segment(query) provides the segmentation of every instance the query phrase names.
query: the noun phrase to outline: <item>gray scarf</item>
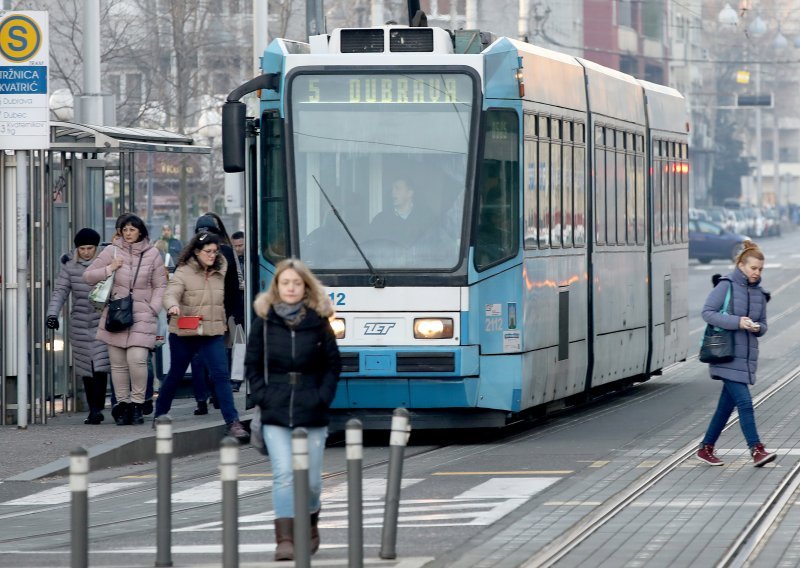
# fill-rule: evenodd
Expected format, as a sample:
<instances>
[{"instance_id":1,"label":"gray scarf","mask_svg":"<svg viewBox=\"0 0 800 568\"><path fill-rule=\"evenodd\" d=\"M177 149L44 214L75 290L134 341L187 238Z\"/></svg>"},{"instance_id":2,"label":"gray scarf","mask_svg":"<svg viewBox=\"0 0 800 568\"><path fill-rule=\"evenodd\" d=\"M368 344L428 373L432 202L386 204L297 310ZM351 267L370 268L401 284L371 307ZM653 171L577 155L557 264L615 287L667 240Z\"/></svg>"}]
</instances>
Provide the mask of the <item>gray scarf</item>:
<instances>
[{"instance_id":1,"label":"gray scarf","mask_svg":"<svg viewBox=\"0 0 800 568\"><path fill-rule=\"evenodd\" d=\"M300 322L305 314L304 303L301 301L293 304L289 304L284 302L280 302L273 304L273 308L276 314L285 320L288 325L295 325Z\"/></svg>"}]
</instances>

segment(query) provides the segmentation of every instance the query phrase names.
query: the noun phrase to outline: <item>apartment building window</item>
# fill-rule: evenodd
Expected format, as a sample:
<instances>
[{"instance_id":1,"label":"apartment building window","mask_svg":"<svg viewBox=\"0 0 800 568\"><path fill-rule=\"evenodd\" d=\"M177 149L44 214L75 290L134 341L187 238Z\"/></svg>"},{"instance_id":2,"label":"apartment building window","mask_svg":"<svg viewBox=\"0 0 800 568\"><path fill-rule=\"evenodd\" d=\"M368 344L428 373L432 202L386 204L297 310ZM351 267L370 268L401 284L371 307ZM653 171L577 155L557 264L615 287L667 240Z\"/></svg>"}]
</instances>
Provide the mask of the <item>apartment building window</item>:
<instances>
[{"instance_id":1,"label":"apartment building window","mask_svg":"<svg viewBox=\"0 0 800 568\"><path fill-rule=\"evenodd\" d=\"M632 11L633 9L631 0L620 0L616 3L617 11L617 21L619 26L633 27L633 16Z\"/></svg>"}]
</instances>

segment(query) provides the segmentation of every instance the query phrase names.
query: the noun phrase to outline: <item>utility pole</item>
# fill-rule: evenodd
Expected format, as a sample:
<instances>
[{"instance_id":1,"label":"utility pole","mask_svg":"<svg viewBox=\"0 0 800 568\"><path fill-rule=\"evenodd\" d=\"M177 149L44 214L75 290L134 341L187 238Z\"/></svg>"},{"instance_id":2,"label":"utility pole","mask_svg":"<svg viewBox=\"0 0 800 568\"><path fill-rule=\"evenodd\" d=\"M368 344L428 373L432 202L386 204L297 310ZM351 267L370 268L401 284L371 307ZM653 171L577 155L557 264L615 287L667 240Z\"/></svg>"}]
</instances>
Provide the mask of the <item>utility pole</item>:
<instances>
[{"instance_id":1,"label":"utility pole","mask_svg":"<svg viewBox=\"0 0 800 568\"><path fill-rule=\"evenodd\" d=\"M83 37L83 87L81 121L85 123L96 125L103 125L103 101L101 92L100 73L100 15L99 0L84 0Z\"/></svg>"},{"instance_id":2,"label":"utility pole","mask_svg":"<svg viewBox=\"0 0 800 568\"><path fill-rule=\"evenodd\" d=\"M325 33L325 28L323 0L306 0L306 25L308 38L309 37Z\"/></svg>"}]
</instances>

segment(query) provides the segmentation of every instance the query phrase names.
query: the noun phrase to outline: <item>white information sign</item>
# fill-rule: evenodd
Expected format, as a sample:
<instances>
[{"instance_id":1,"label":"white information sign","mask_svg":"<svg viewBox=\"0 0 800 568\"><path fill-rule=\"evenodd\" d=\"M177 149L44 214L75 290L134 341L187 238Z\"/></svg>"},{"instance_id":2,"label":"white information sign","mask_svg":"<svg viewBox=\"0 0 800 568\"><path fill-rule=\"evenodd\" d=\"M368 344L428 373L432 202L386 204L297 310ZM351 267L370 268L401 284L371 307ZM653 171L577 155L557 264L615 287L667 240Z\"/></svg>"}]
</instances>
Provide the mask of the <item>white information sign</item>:
<instances>
[{"instance_id":1,"label":"white information sign","mask_svg":"<svg viewBox=\"0 0 800 568\"><path fill-rule=\"evenodd\" d=\"M0 149L45 149L49 147L48 71L49 61L48 26L48 13L43 11L0 12Z\"/></svg>"}]
</instances>

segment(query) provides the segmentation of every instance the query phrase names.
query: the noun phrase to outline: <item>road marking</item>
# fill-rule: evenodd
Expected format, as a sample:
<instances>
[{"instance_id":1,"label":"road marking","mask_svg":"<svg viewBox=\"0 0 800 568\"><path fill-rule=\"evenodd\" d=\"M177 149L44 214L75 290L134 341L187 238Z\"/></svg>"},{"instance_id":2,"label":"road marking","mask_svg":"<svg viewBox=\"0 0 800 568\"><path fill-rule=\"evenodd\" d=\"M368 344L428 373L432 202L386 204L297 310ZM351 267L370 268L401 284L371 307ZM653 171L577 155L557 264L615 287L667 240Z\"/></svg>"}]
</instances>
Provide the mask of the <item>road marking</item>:
<instances>
[{"instance_id":1,"label":"road marking","mask_svg":"<svg viewBox=\"0 0 800 568\"><path fill-rule=\"evenodd\" d=\"M455 497L455 499L495 499L506 498L510 496L528 498L554 484L560 478L521 478L517 479L505 478L495 478L487 481Z\"/></svg>"},{"instance_id":2,"label":"road marking","mask_svg":"<svg viewBox=\"0 0 800 568\"><path fill-rule=\"evenodd\" d=\"M600 468L606 466L611 461L607 460L599 460L591 463L588 467L591 468Z\"/></svg>"},{"instance_id":3,"label":"road marking","mask_svg":"<svg viewBox=\"0 0 800 568\"><path fill-rule=\"evenodd\" d=\"M566 475L573 474L574 470L522 470L520 471L494 471L458 472L437 472L432 474L435 476L463 476L494 475L492 476L501 475Z\"/></svg>"},{"instance_id":4,"label":"road marking","mask_svg":"<svg viewBox=\"0 0 800 568\"><path fill-rule=\"evenodd\" d=\"M549 502L545 502L543 506L590 506L594 507L599 506L603 503L599 501L553 501Z\"/></svg>"},{"instance_id":5,"label":"road marking","mask_svg":"<svg viewBox=\"0 0 800 568\"><path fill-rule=\"evenodd\" d=\"M180 491L172 494L171 499L172 503L210 503L221 502L222 498L222 488L220 480L216 480ZM273 481L269 480L241 480L237 482L238 495L241 496L271 487ZM156 503L158 499L153 499L146 502L149 503Z\"/></svg>"},{"instance_id":6,"label":"road marking","mask_svg":"<svg viewBox=\"0 0 800 568\"><path fill-rule=\"evenodd\" d=\"M71 493L68 485L62 485L10 501L4 502L0 504L6 506L55 505L69 503L71 499ZM88 489L88 495L90 499L95 497L122 489L128 489L143 484L143 482L113 482L109 483L90 483Z\"/></svg>"},{"instance_id":7,"label":"road marking","mask_svg":"<svg viewBox=\"0 0 800 568\"><path fill-rule=\"evenodd\" d=\"M525 503L534 495L554 484L561 478L545 477L511 478L503 477L488 480L450 498L402 499L399 506L398 528L413 528L463 526L488 526L501 519ZM348 508L346 484L338 484L328 489L323 489L322 508L324 512L320 519L320 527L331 529L348 529ZM379 529L383 527L385 479L363 479L364 495L362 516L364 528ZM271 530L275 512L270 510L239 517L239 528L240 532ZM221 521L213 521L173 530L175 533L209 531L222 531ZM404 487L421 483L424 479L403 479Z\"/></svg>"}]
</instances>

